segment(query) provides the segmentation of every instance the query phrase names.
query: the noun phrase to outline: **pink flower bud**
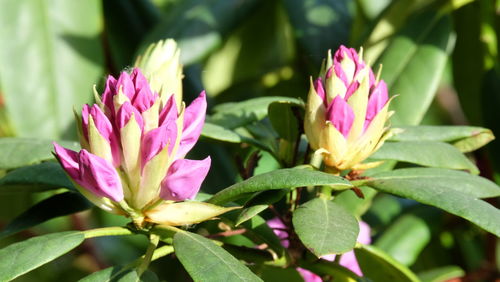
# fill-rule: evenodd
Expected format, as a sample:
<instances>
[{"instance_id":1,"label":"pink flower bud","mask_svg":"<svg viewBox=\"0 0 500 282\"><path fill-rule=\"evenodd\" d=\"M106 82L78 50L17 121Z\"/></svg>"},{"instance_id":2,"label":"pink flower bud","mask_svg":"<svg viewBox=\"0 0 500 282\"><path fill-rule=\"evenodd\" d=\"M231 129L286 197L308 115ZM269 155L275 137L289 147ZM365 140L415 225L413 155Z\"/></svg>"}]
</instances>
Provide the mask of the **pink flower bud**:
<instances>
[{"instance_id":1,"label":"pink flower bud","mask_svg":"<svg viewBox=\"0 0 500 282\"><path fill-rule=\"evenodd\" d=\"M211 163L210 157L208 157L200 161L197 160L181 159L175 161L171 166L165 178L162 183L161 193L160 195L163 199L168 200L180 201L193 198L198 193L199 189L209 170Z\"/></svg>"},{"instance_id":2,"label":"pink flower bud","mask_svg":"<svg viewBox=\"0 0 500 282\"><path fill-rule=\"evenodd\" d=\"M323 150L325 165L336 170L355 169L362 169L365 165L359 164L382 145L384 140L388 137L387 130L384 125L390 115L388 108L389 101L387 87L384 81L376 82L372 71L358 55L354 49L341 46L335 53L332 59L328 59L321 72L324 76L317 79L311 89L306 107L306 114L304 124L305 132L311 147L315 150ZM310 96L315 94L319 99Z\"/></svg>"}]
</instances>

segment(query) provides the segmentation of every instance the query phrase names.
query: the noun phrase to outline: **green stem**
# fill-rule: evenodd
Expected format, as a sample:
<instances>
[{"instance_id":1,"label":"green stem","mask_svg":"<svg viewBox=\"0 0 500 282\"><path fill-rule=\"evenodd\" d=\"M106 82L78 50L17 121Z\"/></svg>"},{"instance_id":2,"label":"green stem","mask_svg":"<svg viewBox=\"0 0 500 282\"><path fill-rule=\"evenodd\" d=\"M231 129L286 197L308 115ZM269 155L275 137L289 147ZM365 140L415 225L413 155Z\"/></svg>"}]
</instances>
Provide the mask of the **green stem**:
<instances>
[{"instance_id":1,"label":"green stem","mask_svg":"<svg viewBox=\"0 0 500 282\"><path fill-rule=\"evenodd\" d=\"M87 239L96 237L109 236L115 236L130 235L134 234L132 231L126 228L122 227L106 227L104 228L100 228L88 230L82 232L84 235L86 240Z\"/></svg>"},{"instance_id":2,"label":"green stem","mask_svg":"<svg viewBox=\"0 0 500 282\"><path fill-rule=\"evenodd\" d=\"M138 276L140 277L147 269L151 261L152 261L153 255L159 242L160 237L159 236L155 234L151 234L150 236L150 240L149 245L145 254L140 264L137 269Z\"/></svg>"}]
</instances>

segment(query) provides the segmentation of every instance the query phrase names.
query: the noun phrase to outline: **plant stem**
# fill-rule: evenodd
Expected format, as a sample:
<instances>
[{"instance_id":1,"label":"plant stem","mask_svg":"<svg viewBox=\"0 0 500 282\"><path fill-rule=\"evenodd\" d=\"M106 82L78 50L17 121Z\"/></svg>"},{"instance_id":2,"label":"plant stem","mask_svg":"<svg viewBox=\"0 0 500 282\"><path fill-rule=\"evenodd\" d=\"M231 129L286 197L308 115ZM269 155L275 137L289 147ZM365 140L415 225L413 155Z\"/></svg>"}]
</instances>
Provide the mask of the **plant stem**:
<instances>
[{"instance_id":1,"label":"plant stem","mask_svg":"<svg viewBox=\"0 0 500 282\"><path fill-rule=\"evenodd\" d=\"M148 247L144 256L140 264L137 269L138 276L140 277L147 269L153 257L153 255L159 242L160 237L158 235L154 234L150 234L150 241Z\"/></svg>"},{"instance_id":2,"label":"plant stem","mask_svg":"<svg viewBox=\"0 0 500 282\"><path fill-rule=\"evenodd\" d=\"M108 236L113 236L130 235L134 234L132 231L126 228L122 227L104 227L106 228L89 229L91 230L82 231L86 239L97 237Z\"/></svg>"}]
</instances>

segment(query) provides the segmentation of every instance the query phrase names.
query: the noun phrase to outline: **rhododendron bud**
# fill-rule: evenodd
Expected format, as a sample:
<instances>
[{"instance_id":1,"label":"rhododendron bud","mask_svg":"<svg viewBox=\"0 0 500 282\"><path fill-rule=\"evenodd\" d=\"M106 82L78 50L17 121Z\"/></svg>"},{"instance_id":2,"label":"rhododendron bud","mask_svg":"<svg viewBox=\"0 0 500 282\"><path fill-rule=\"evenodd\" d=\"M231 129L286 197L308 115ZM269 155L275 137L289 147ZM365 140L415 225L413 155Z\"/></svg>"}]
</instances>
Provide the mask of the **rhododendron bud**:
<instances>
[{"instance_id":1,"label":"rhododendron bud","mask_svg":"<svg viewBox=\"0 0 500 282\"><path fill-rule=\"evenodd\" d=\"M180 51L175 41L171 39L167 39L150 45L142 56L138 57L135 63L135 66L140 68L150 83L151 89L159 94L163 105L167 102L170 96L174 95L177 107L180 111L182 100L182 66L180 63Z\"/></svg>"},{"instance_id":2,"label":"rhododendron bud","mask_svg":"<svg viewBox=\"0 0 500 282\"><path fill-rule=\"evenodd\" d=\"M173 201L182 201L194 198L210 168L210 157L200 161L184 159L184 157L197 141L204 123L206 108L206 96L203 91L186 109L182 102L178 110L173 94L163 103L157 93L151 89L148 81L137 67L129 73L123 71L117 79L110 76L106 83L106 87L101 99L97 96L98 100L96 105L84 105L81 117L77 116L80 132L82 149L79 153L54 145L57 158L69 176L84 195L103 209L132 217L137 224L141 224L144 217L149 221L161 220L162 224L188 224L220 214L224 209L219 207L211 210L212 206L203 206L201 210L210 210L205 217L195 212L188 216L173 215L169 216L160 214L161 210L172 211L184 211L196 203L191 202L181 205L173 205Z\"/></svg>"},{"instance_id":3,"label":"rhododendron bud","mask_svg":"<svg viewBox=\"0 0 500 282\"><path fill-rule=\"evenodd\" d=\"M388 111L389 101L387 87L384 81L376 79L371 68L364 63L361 56L354 49L341 46L332 57L330 53L321 71L319 78L311 83L306 109L304 128L311 147L323 155L324 162L328 170L336 172L347 169L364 169L376 166L380 162L364 164L360 163L375 152L389 136L389 130L385 125L392 113Z\"/></svg>"}]
</instances>

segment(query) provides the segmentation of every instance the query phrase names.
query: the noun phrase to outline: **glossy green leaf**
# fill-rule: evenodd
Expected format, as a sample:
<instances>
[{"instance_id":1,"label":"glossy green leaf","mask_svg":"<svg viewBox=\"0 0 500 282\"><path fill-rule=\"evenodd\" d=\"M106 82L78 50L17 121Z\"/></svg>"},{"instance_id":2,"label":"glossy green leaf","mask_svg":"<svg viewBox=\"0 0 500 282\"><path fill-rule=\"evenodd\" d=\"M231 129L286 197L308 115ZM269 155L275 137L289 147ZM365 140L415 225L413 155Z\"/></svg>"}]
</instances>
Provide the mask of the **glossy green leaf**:
<instances>
[{"instance_id":1,"label":"glossy green leaf","mask_svg":"<svg viewBox=\"0 0 500 282\"><path fill-rule=\"evenodd\" d=\"M420 281L416 275L403 265L393 259L382 251L373 246L366 245L362 245L354 249L358 263L365 277L374 281L394 281L403 282L410 281L415 282Z\"/></svg>"},{"instance_id":2,"label":"glossy green leaf","mask_svg":"<svg viewBox=\"0 0 500 282\"><path fill-rule=\"evenodd\" d=\"M288 189L293 189L299 187L321 185L326 185L330 186L335 190L342 190L351 188L352 186L348 181L343 178L322 172L306 169L292 168L290 169L281 169L266 173L254 176L244 181L240 182L228 187L214 195L208 202L219 205L229 202L249 193L271 190Z\"/></svg>"},{"instance_id":3,"label":"glossy green leaf","mask_svg":"<svg viewBox=\"0 0 500 282\"><path fill-rule=\"evenodd\" d=\"M457 147L462 152L471 152L487 144L495 138L491 130L482 127L466 126L397 126L404 131L393 136L388 140L393 141L438 141L450 143Z\"/></svg>"},{"instance_id":4,"label":"glossy green leaf","mask_svg":"<svg viewBox=\"0 0 500 282\"><path fill-rule=\"evenodd\" d=\"M304 245L313 253L318 257L330 254L339 254L344 253L354 248L359 231L359 226L357 221L353 215L349 213L342 207L335 203L322 198L316 198L301 205L293 212L293 225L296 233Z\"/></svg>"},{"instance_id":5,"label":"glossy green leaf","mask_svg":"<svg viewBox=\"0 0 500 282\"><path fill-rule=\"evenodd\" d=\"M122 266L112 266L114 267L109 267L99 271L93 273L79 280L79 282L110 282L115 281L121 277L122 277L125 272Z\"/></svg>"},{"instance_id":6,"label":"glossy green leaf","mask_svg":"<svg viewBox=\"0 0 500 282\"><path fill-rule=\"evenodd\" d=\"M257 204L259 205L254 205L247 208L244 208L240 214L239 215L235 222L236 227L237 226L246 221L252 218L257 215L261 212L265 210L270 206L266 204Z\"/></svg>"},{"instance_id":7,"label":"glossy green leaf","mask_svg":"<svg viewBox=\"0 0 500 282\"><path fill-rule=\"evenodd\" d=\"M452 13L454 21L454 29L456 33L456 42L452 57L453 84L460 101L460 107L464 112L468 121L472 124L481 124L482 118L482 114L481 99L479 99L481 92L481 83L483 78L485 67L485 62L484 58L485 52L484 43L481 39L481 29L484 24L481 13L481 6L485 4L480 1L473 1L476 3L471 3L457 10Z\"/></svg>"},{"instance_id":8,"label":"glossy green leaf","mask_svg":"<svg viewBox=\"0 0 500 282\"><path fill-rule=\"evenodd\" d=\"M86 210L92 207L92 204L81 195L73 192L67 192L55 195L36 204L12 220L0 233L0 239L7 236L37 225L53 218L54 218L71 214Z\"/></svg>"},{"instance_id":9,"label":"glossy green leaf","mask_svg":"<svg viewBox=\"0 0 500 282\"><path fill-rule=\"evenodd\" d=\"M45 160L54 159L52 154L53 148L52 141L40 139L20 138L0 138L0 169L11 169L38 163ZM62 146L72 149L78 150L79 146L77 142L63 141L58 143Z\"/></svg>"},{"instance_id":10,"label":"glossy green leaf","mask_svg":"<svg viewBox=\"0 0 500 282\"><path fill-rule=\"evenodd\" d=\"M181 50L181 60L183 64L188 65L197 61L204 57L220 45L222 36L231 30L252 11L258 1L254 0L235 1L217 0L189 0L181 2L172 9L164 16L162 21L152 30L143 43L143 47L160 39L169 38L174 38L178 43Z\"/></svg>"},{"instance_id":11,"label":"glossy green leaf","mask_svg":"<svg viewBox=\"0 0 500 282\"><path fill-rule=\"evenodd\" d=\"M425 220L413 214L405 214L400 217L385 230L377 240L374 245L382 250L397 261L404 265L409 266L415 262L419 254L431 239L431 231Z\"/></svg>"},{"instance_id":12,"label":"glossy green leaf","mask_svg":"<svg viewBox=\"0 0 500 282\"><path fill-rule=\"evenodd\" d=\"M96 83L102 74L103 54L101 43L101 35L103 28L101 10L101 1L95 0L71 2L63 0L13 1L2 1L0 12L0 51L0 78L8 114L18 136L44 138L59 138L69 131L72 136L74 131L72 127L73 107L78 109L83 104L90 101L92 96L92 85Z\"/></svg>"},{"instance_id":13,"label":"glossy green leaf","mask_svg":"<svg viewBox=\"0 0 500 282\"><path fill-rule=\"evenodd\" d=\"M393 160L417 164L423 166L461 170L466 170L474 174L480 173L476 166L455 147L447 143L431 141L407 141L405 142L387 142L370 158L384 160Z\"/></svg>"},{"instance_id":14,"label":"glossy green leaf","mask_svg":"<svg viewBox=\"0 0 500 282\"><path fill-rule=\"evenodd\" d=\"M458 266L451 265L449 266L445 266L428 270L418 273L418 275L422 282L445 282L465 275L465 271Z\"/></svg>"},{"instance_id":15,"label":"glossy green leaf","mask_svg":"<svg viewBox=\"0 0 500 282\"><path fill-rule=\"evenodd\" d=\"M311 1L291 0L286 0L284 3L291 22L294 28L295 35L302 46L305 50L308 56L311 57L318 66L327 53L327 49L336 49L342 44L346 44L349 40L349 33L353 18L354 7L353 2L345 0L338 1L318 0Z\"/></svg>"},{"instance_id":16,"label":"glossy green leaf","mask_svg":"<svg viewBox=\"0 0 500 282\"><path fill-rule=\"evenodd\" d=\"M468 220L482 228L496 235L500 235L500 211L490 204L484 201L477 199L477 195L484 195L494 191L493 186L489 187L481 184L478 185L476 181L484 183L484 179L471 176L455 174L461 172L454 172L442 170L419 168L414 168L410 169L404 169L375 174L372 179L363 181L363 185L367 185L377 190L398 196L415 200L419 202L437 207Z\"/></svg>"},{"instance_id":17,"label":"glossy green leaf","mask_svg":"<svg viewBox=\"0 0 500 282\"><path fill-rule=\"evenodd\" d=\"M385 184L389 183L408 187L412 187L416 189L420 186L435 187L440 187L443 189L452 189L472 196L478 198L490 198L500 196L500 187L493 182L485 178L469 174L465 172L436 168L406 168L404 169L399 169L387 172L382 172L375 175L367 183L380 183Z\"/></svg>"},{"instance_id":18,"label":"glossy green leaf","mask_svg":"<svg viewBox=\"0 0 500 282\"><path fill-rule=\"evenodd\" d=\"M257 194L245 203L245 209L244 207L235 222L236 226L250 219L254 216L267 209L270 205L275 203L282 199L288 192L288 190L273 190L269 191L265 191Z\"/></svg>"},{"instance_id":19,"label":"glossy green leaf","mask_svg":"<svg viewBox=\"0 0 500 282\"><path fill-rule=\"evenodd\" d=\"M67 188L72 190L76 190L59 163L53 162L45 162L40 164L19 168L7 173L4 177L0 179L0 193L12 193L28 191L33 192L38 192L62 188Z\"/></svg>"},{"instance_id":20,"label":"glossy green leaf","mask_svg":"<svg viewBox=\"0 0 500 282\"><path fill-rule=\"evenodd\" d=\"M290 167L295 165L297 148L303 125L302 126L303 114L299 111L301 110L300 105L288 102L274 102L269 105L268 112L269 119L273 128L279 134L278 149L277 155L285 167Z\"/></svg>"},{"instance_id":21,"label":"glossy green leaf","mask_svg":"<svg viewBox=\"0 0 500 282\"><path fill-rule=\"evenodd\" d=\"M245 266L239 261L223 249L215 244L210 240L196 234L188 232L177 232L174 237L173 243L176 255L194 281L212 281L216 282L223 281L262 281Z\"/></svg>"},{"instance_id":22,"label":"glossy green leaf","mask_svg":"<svg viewBox=\"0 0 500 282\"><path fill-rule=\"evenodd\" d=\"M244 142L245 138L232 130L228 129L216 124L208 122L205 122L201 135L202 136L206 138L232 143L240 143Z\"/></svg>"},{"instance_id":23,"label":"glossy green leaf","mask_svg":"<svg viewBox=\"0 0 500 282\"><path fill-rule=\"evenodd\" d=\"M70 251L82 243L84 239L83 233L74 231L69 231L65 232L55 233L31 238L24 241L12 244L0 250L0 281L9 281L44 264L49 262Z\"/></svg>"},{"instance_id":24,"label":"glossy green leaf","mask_svg":"<svg viewBox=\"0 0 500 282\"><path fill-rule=\"evenodd\" d=\"M212 123L216 124L228 129L234 129L262 119L268 115L268 108L271 103L280 101L285 102L289 102L295 104L302 104L302 102L295 98L275 96L273 97L263 97L255 98L239 102L233 102L220 104L213 109L214 114L208 117L207 120Z\"/></svg>"},{"instance_id":25,"label":"glossy green leaf","mask_svg":"<svg viewBox=\"0 0 500 282\"><path fill-rule=\"evenodd\" d=\"M449 17L430 13L423 13L410 20L401 31L397 33L376 63L375 67L382 63L383 67L381 78L385 80L391 95L400 95L391 102L391 108L395 113L391 120L392 124L416 125L421 121L435 95L447 58L449 47L453 41L450 21Z\"/></svg>"}]
</instances>

